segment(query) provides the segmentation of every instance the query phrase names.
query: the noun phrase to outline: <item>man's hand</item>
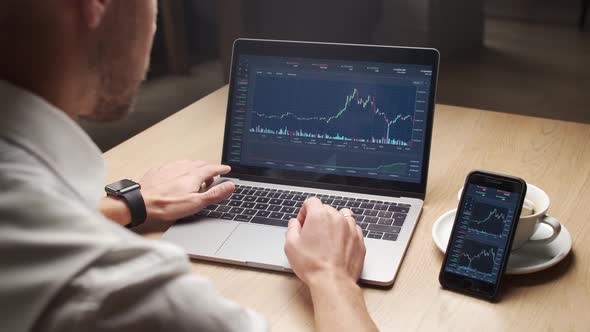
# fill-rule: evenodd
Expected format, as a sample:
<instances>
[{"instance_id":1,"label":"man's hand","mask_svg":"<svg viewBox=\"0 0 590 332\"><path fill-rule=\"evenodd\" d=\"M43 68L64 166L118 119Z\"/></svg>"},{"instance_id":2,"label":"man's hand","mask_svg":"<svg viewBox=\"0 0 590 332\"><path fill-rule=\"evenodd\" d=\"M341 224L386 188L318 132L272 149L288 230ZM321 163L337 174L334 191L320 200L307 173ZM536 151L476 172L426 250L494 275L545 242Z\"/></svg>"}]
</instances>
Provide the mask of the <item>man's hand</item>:
<instances>
[{"instance_id":1,"label":"man's hand","mask_svg":"<svg viewBox=\"0 0 590 332\"><path fill-rule=\"evenodd\" d=\"M329 206L322 204L318 198L313 197L306 200L301 209L297 219L290 220L286 235L285 251L294 272L310 289L315 312L316 330L321 331L376 331L377 329L368 313L361 290L356 283L362 271L366 251L361 229L356 224L352 211L345 209L339 211Z\"/></svg>"},{"instance_id":2,"label":"man's hand","mask_svg":"<svg viewBox=\"0 0 590 332\"><path fill-rule=\"evenodd\" d=\"M199 192L203 186L209 186L217 176L227 174L230 170L230 166L220 165L214 165L201 161L177 161L149 170L140 181L142 195L146 205L148 220L155 220L172 221L195 213L207 206L223 200L235 190L235 185L229 181L218 185L204 192ZM124 225L130 222L129 210L124 203L110 198L104 198L99 209L108 217Z\"/></svg>"},{"instance_id":3,"label":"man's hand","mask_svg":"<svg viewBox=\"0 0 590 332\"><path fill-rule=\"evenodd\" d=\"M286 238L285 250L293 270L301 280L309 286L313 285L315 281L323 283L326 277L344 279L355 282L359 279L362 269L366 251L361 230L355 221L352 211L345 209L338 211L332 207L324 204L317 198L313 197L306 200L301 209L297 219L292 219L289 223ZM344 214L351 215L346 218Z\"/></svg>"}]
</instances>

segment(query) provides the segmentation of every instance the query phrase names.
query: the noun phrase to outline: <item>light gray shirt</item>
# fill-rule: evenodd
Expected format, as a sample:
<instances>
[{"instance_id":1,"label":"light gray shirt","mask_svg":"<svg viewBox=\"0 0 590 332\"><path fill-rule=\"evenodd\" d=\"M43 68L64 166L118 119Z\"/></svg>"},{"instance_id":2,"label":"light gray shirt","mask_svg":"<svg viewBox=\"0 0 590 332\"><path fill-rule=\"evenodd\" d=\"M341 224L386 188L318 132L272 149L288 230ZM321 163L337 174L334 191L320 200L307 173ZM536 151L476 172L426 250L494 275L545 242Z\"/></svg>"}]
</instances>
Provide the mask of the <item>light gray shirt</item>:
<instances>
[{"instance_id":1,"label":"light gray shirt","mask_svg":"<svg viewBox=\"0 0 590 332\"><path fill-rule=\"evenodd\" d=\"M0 80L0 316L0 331L26 331L259 331L268 329L267 323L257 314L221 297L206 280L193 275L186 255L177 247L161 242L144 239L105 218L97 209L105 179L105 170L100 151L74 121L43 99Z\"/></svg>"}]
</instances>

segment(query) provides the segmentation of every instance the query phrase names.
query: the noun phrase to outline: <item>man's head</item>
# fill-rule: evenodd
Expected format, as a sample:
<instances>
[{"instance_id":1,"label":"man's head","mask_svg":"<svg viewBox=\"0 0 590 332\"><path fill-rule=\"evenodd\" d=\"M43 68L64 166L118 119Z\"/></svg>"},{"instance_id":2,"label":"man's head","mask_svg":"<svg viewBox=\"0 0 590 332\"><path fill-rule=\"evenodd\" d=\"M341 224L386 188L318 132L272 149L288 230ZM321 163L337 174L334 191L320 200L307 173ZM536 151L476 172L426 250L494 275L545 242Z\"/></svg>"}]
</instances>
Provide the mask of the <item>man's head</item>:
<instances>
[{"instance_id":1,"label":"man's head","mask_svg":"<svg viewBox=\"0 0 590 332\"><path fill-rule=\"evenodd\" d=\"M39 94L74 117L78 116L104 121L120 119L130 109L136 92L147 71L155 26L157 0L0 0L0 44L6 45L7 58L0 60L0 79L6 79Z\"/></svg>"}]
</instances>

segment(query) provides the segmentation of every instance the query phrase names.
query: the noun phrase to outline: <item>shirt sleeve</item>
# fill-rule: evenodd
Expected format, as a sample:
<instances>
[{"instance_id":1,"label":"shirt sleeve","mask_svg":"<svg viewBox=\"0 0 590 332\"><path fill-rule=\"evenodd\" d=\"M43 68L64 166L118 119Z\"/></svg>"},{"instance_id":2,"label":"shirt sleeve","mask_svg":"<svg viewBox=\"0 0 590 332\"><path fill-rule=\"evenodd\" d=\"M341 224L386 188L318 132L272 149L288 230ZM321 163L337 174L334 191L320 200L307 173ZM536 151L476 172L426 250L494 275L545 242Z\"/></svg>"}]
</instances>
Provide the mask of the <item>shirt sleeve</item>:
<instances>
[{"instance_id":1,"label":"shirt sleeve","mask_svg":"<svg viewBox=\"0 0 590 332\"><path fill-rule=\"evenodd\" d=\"M114 248L74 278L59 294L52 302L36 325L36 331L144 331L268 331L268 325L260 315L220 296L213 287L210 282L191 273L188 259L178 248L162 243L148 244L149 240L143 240L144 246L124 244Z\"/></svg>"}]
</instances>

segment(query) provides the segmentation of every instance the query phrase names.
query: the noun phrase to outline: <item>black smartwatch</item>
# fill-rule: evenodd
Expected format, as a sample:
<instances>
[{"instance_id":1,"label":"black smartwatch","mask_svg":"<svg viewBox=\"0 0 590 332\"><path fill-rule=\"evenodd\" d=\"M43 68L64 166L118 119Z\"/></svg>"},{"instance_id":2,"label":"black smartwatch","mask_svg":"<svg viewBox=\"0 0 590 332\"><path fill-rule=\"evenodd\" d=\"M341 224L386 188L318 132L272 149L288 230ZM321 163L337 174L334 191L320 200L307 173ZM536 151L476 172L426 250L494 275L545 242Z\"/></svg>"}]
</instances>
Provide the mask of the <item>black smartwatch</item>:
<instances>
[{"instance_id":1,"label":"black smartwatch","mask_svg":"<svg viewBox=\"0 0 590 332\"><path fill-rule=\"evenodd\" d=\"M128 229L139 225L146 221L147 215L146 206L140 191L141 187L140 184L128 179L124 179L110 184L105 187L107 195L123 199L129 208L131 213L131 223L126 226Z\"/></svg>"}]
</instances>

